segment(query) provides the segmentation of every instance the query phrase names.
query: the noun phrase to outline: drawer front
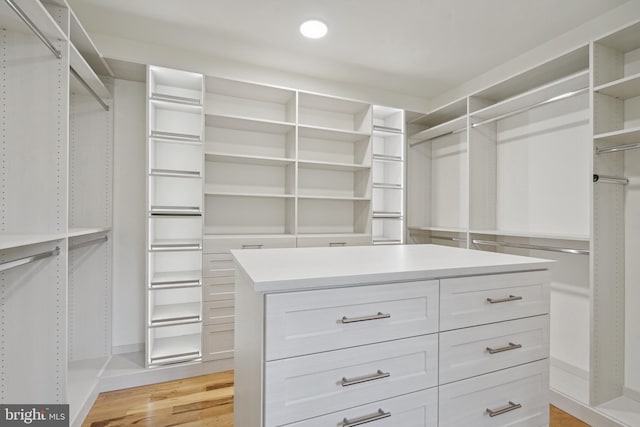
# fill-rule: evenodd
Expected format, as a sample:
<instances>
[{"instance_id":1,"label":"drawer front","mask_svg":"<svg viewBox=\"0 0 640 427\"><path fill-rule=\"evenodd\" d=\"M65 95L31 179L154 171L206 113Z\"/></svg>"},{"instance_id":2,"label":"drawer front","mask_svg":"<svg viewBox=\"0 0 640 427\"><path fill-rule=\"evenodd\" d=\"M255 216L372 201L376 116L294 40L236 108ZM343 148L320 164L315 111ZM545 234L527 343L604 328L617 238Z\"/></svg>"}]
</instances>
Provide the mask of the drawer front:
<instances>
[{"instance_id":1,"label":"drawer front","mask_svg":"<svg viewBox=\"0 0 640 427\"><path fill-rule=\"evenodd\" d=\"M220 253L218 254L203 254L203 276L206 277L233 276L235 267L231 253Z\"/></svg>"},{"instance_id":2,"label":"drawer front","mask_svg":"<svg viewBox=\"0 0 640 427\"><path fill-rule=\"evenodd\" d=\"M353 287L266 295L266 323L265 328L266 360L271 360L367 344L437 332L438 328L438 280Z\"/></svg>"},{"instance_id":3,"label":"drawer front","mask_svg":"<svg viewBox=\"0 0 640 427\"><path fill-rule=\"evenodd\" d=\"M203 303L203 321L205 325L232 323L234 322L234 308L235 300L219 300L217 301L208 301Z\"/></svg>"},{"instance_id":4,"label":"drawer front","mask_svg":"<svg viewBox=\"0 0 640 427\"><path fill-rule=\"evenodd\" d=\"M527 272L445 279L441 279L440 330L442 331L549 313L549 274L547 270Z\"/></svg>"},{"instance_id":5,"label":"drawer front","mask_svg":"<svg viewBox=\"0 0 640 427\"><path fill-rule=\"evenodd\" d=\"M205 278L203 285L203 301L235 300L235 280L234 276L220 276L222 277Z\"/></svg>"},{"instance_id":6,"label":"drawer front","mask_svg":"<svg viewBox=\"0 0 640 427\"><path fill-rule=\"evenodd\" d=\"M224 253L234 249L248 249L271 248L277 248L296 247L296 236L230 236L217 236L214 238L206 237L203 241L203 253Z\"/></svg>"},{"instance_id":7,"label":"drawer front","mask_svg":"<svg viewBox=\"0 0 640 427\"><path fill-rule=\"evenodd\" d=\"M444 332L440 334L440 361L439 372L440 384L447 383L542 359L547 358L549 353L549 315L534 317Z\"/></svg>"},{"instance_id":8,"label":"drawer front","mask_svg":"<svg viewBox=\"0 0 640 427\"><path fill-rule=\"evenodd\" d=\"M232 322L231 324L211 325L203 327L203 354L202 359L206 361L233 358L234 354L234 326Z\"/></svg>"},{"instance_id":9,"label":"drawer front","mask_svg":"<svg viewBox=\"0 0 640 427\"><path fill-rule=\"evenodd\" d=\"M267 425L281 425L404 394L436 386L438 379L438 339L437 334L428 335L299 357L279 360L266 363L265 384L265 417Z\"/></svg>"},{"instance_id":10,"label":"drawer front","mask_svg":"<svg viewBox=\"0 0 640 427\"><path fill-rule=\"evenodd\" d=\"M439 401L440 427L479 427L510 426L531 427L547 426L549 422L549 381L548 360L542 360L449 384L439 387Z\"/></svg>"},{"instance_id":11,"label":"drawer front","mask_svg":"<svg viewBox=\"0 0 640 427\"><path fill-rule=\"evenodd\" d=\"M438 395L437 388L430 389L389 399L310 419L289 425L288 427L344 427L362 425L373 427L438 427ZM267 427L275 427L270 424L266 424Z\"/></svg>"},{"instance_id":12,"label":"drawer front","mask_svg":"<svg viewBox=\"0 0 640 427\"><path fill-rule=\"evenodd\" d=\"M328 235L326 236L299 236L297 239L297 247L331 247L354 246L372 245L372 237L369 235L359 235L355 236L343 235Z\"/></svg>"}]
</instances>

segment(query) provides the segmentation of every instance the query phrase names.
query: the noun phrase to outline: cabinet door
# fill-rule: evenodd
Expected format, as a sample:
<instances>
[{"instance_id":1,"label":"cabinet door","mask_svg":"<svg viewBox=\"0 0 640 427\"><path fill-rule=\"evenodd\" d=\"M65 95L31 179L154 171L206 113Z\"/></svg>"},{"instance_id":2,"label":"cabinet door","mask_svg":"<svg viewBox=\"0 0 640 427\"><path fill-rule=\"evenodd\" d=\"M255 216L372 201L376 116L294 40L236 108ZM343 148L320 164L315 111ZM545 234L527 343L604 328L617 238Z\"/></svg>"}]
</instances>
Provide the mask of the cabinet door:
<instances>
[{"instance_id":1,"label":"cabinet door","mask_svg":"<svg viewBox=\"0 0 640 427\"><path fill-rule=\"evenodd\" d=\"M480 276L463 277L441 280L440 327L442 331L544 314L549 313L549 272L545 271L537 271Z\"/></svg>"},{"instance_id":2,"label":"cabinet door","mask_svg":"<svg viewBox=\"0 0 640 427\"><path fill-rule=\"evenodd\" d=\"M234 352L234 323L228 323L226 324L213 325L203 326L203 349L202 360L205 361L233 358Z\"/></svg>"},{"instance_id":3,"label":"cabinet door","mask_svg":"<svg viewBox=\"0 0 640 427\"><path fill-rule=\"evenodd\" d=\"M432 333L438 331L438 281L418 281L411 282L273 294L266 295L266 319L265 332L266 360L272 360L408 337Z\"/></svg>"},{"instance_id":4,"label":"cabinet door","mask_svg":"<svg viewBox=\"0 0 640 427\"><path fill-rule=\"evenodd\" d=\"M225 253L235 249L258 249L296 247L296 240L295 236L227 236L205 237L203 244L203 253Z\"/></svg>"},{"instance_id":5,"label":"cabinet door","mask_svg":"<svg viewBox=\"0 0 640 427\"><path fill-rule=\"evenodd\" d=\"M488 427L505 426L536 427L547 426L549 422L549 373L547 359L456 382L439 387L439 427Z\"/></svg>"},{"instance_id":6,"label":"cabinet door","mask_svg":"<svg viewBox=\"0 0 640 427\"><path fill-rule=\"evenodd\" d=\"M265 416L267 425L281 425L332 412L437 386L438 342L437 334L423 336L393 341L274 361L266 363L265 384Z\"/></svg>"}]
</instances>

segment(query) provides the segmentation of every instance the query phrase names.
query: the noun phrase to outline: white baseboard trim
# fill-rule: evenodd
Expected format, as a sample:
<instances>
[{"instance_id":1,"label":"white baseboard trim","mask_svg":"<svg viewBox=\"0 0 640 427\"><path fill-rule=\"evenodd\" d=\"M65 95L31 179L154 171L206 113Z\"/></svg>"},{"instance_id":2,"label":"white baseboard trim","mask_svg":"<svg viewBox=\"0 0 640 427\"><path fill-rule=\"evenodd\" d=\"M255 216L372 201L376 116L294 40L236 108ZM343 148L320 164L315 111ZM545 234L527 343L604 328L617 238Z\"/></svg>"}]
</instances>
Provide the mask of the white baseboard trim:
<instances>
[{"instance_id":1,"label":"white baseboard trim","mask_svg":"<svg viewBox=\"0 0 640 427\"><path fill-rule=\"evenodd\" d=\"M99 387L97 380L94 387L87 396L82 406L78 412L72 420L70 420L70 427L81 427L85 419L89 413L99 394Z\"/></svg>"},{"instance_id":2,"label":"white baseboard trim","mask_svg":"<svg viewBox=\"0 0 640 427\"><path fill-rule=\"evenodd\" d=\"M551 404L568 413L574 417L592 426L603 427L625 427L624 425L617 422L593 408L575 400L568 396L553 389L550 389L550 402Z\"/></svg>"},{"instance_id":3,"label":"white baseboard trim","mask_svg":"<svg viewBox=\"0 0 640 427\"><path fill-rule=\"evenodd\" d=\"M633 389L625 387L623 390L623 395L628 398L638 402L640 402L640 391Z\"/></svg>"},{"instance_id":4,"label":"white baseboard trim","mask_svg":"<svg viewBox=\"0 0 640 427\"><path fill-rule=\"evenodd\" d=\"M112 354L115 355L130 353L135 353L139 352L144 351L145 347L144 343L134 343L136 344L132 344L116 346L112 347Z\"/></svg>"},{"instance_id":5,"label":"white baseboard trim","mask_svg":"<svg viewBox=\"0 0 640 427\"><path fill-rule=\"evenodd\" d=\"M569 363L556 358L550 357L550 366L555 367L571 374L577 377L588 381L590 377L589 371L585 369L581 368Z\"/></svg>"}]
</instances>

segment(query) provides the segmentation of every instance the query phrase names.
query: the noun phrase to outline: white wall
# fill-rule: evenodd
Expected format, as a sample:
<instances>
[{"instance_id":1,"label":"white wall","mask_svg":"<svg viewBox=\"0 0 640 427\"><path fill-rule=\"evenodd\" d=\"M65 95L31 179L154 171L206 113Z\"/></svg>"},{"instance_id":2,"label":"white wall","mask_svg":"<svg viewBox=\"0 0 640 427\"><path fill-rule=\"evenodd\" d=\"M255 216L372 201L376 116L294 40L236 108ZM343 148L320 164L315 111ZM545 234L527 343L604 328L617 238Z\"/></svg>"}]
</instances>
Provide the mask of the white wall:
<instances>
[{"instance_id":1,"label":"white wall","mask_svg":"<svg viewBox=\"0 0 640 427\"><path fill-rule=\"evenodd\" d=\"M145 131L146 127L145 84L115 79L114 102L114 196L113 241L114 248L113 267L113 333L112 342L114 353L127 352L142 349L144 344L145 306L145 281L146 173L146 142Z\"/></svg>"}]
</instances>

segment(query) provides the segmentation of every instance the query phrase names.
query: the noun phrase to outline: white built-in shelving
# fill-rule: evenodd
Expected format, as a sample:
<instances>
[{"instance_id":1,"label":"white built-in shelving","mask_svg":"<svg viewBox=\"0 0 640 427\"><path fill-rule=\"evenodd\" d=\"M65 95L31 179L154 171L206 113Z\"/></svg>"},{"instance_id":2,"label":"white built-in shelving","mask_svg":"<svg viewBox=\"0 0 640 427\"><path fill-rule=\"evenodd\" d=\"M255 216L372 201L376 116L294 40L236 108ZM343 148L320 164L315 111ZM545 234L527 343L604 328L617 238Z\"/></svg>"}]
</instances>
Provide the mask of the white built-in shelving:
<instances>
[{"instance_id":1,"label":"white built-in shelving","mask_svg":"<svg viewBox=\"0 0 640 427\"><path fill-rule=\"evenodd\" d=\"M149 66L147 75L148 125L148 164L147 279L147 329L146 366L197 360L202 359L202 257L204 165L203 156L204 105L204 77L199 74L153 66Z\"/></svg>"}]
</instances>

